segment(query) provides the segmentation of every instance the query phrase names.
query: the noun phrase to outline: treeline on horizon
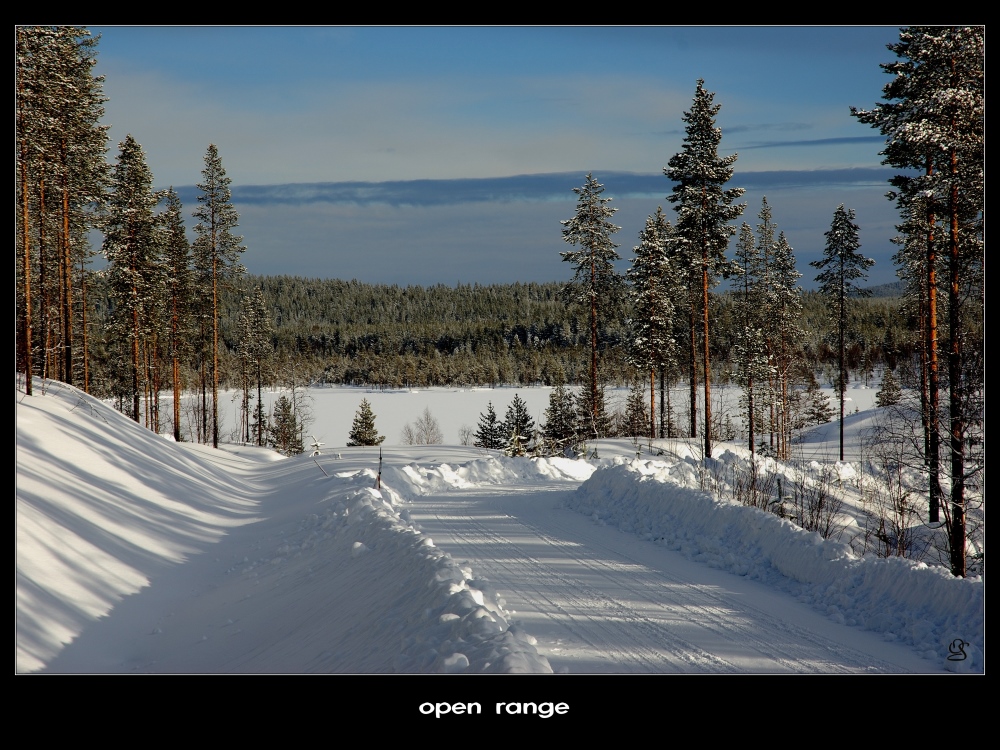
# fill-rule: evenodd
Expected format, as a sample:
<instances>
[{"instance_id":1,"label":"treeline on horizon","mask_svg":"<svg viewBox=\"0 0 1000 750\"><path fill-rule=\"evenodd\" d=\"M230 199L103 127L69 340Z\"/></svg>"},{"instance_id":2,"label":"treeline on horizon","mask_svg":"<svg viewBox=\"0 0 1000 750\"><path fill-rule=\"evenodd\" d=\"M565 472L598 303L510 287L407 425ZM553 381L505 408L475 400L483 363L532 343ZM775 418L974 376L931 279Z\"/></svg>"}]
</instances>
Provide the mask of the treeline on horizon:
<instances>
[{"instance_id":1,"label":"treeline on horizon","mask_svg":"<svg viewBox=\"0 0 1000 750\"><path fill-rule=\"evenodd\" d=\"M244 297L252 290L261 290L273 328L270 334L273 354L265 371L265 382L272 387L304 382L386 388L408 387L584 384L589 362L589 333L585 311L565 304L561 295L567 282L415 286L383 285L344 280L246 274L239 288L224 289L220 306L221 361L220 387L241 387L239 319ZM914 319L891 284L869 296L852 298L849 310L848 367L857 377L903 366L900 376L905 386L915 350ZM837 373L836 322L819 292L803 292L802 327L807 337L802 341L798 383L804 388L813 372L825 384L832 384ZM602 380L610 385L625 386L643 378L629 360L630 310L625 308L599 328ZM730 291L712 294L712 321L713 378L716 383L732 383L734 363L729 356L735 346L737 299ZM91 389L96 395L110 395L113 361L98 344L92 352ZM93 327L100 331L111 317L112 301L99 275L92 284ZM687 378L689 361L673 374L674 383ZM198 381L194 368L181 377L192 388ZM683 321L679 319L676 337L683 341Z\"/></svg>"}]
</instances>

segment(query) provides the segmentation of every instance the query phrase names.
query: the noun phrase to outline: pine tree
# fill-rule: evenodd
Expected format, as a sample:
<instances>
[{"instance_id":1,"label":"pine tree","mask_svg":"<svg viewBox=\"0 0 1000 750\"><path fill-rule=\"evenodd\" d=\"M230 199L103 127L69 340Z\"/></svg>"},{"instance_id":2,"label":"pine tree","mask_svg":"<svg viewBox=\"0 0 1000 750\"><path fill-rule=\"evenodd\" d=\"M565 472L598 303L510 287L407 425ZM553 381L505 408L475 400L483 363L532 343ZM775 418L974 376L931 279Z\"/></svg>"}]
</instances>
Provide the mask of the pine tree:
<instances>
[{"instance_id":1,"label":"pine tree","mask_svg":"<svg viewBox=\"0 0 1000 750\"><path fill-rule=\"evenodd\" d=\"M75 369L83 369L83 388L89 388L85 295L82 285L91 254L87 234L96 224L96 213L107 179L107 127L98 124L104 112L103 77L93 76L98 39L83 27L20 26L16 28L16 215L17 368L26 374L26 393L32 395L31 377L36 365L34 350L42 350L41 374L73 383L76 379ZM82 340L83 357L77 356L77 338Z\"/></svg>"},{"instance_id":2,"label":"pine tree","mask_svg":"<svg viewBox=\"0 0 1000 750\"><path fill-rule=\"evenodd\" d=\"M836 416L836 412L829 399L822 391L814 373L810 370L806 375L807 386L805 392L797 391L793 400L799 406L797 419L792 418L793 428L800 429L814 425L825 424L833 420Z\"/></svg>"},{"instance_id":3,"label":"pine tree","mask_svg":"<svg viewBox=\"0 0 1000 750\"><path fill-rule=\"evenodd\" d=\"M194 295L190 247L186 235L181 202L172 187L167 191L167 206L162 218L163 246L163 262L165 273L165 292L167 299L169 320L168 349L171 365L171 379L173 395L173 432L175 441L181 442L181 363L191 352L190 340L194 329L192 302Z\"/></svg>"},{"instance_id":4,"label":"pine tree","mask_svg":"<svg viewBox=\"0 0 1000 750\"><path fill-rule=\"evenodd\" d=\"M802 293L797 281L802 277L796 269L794 253L783 232L779 232L778 239L774 247L770 267L771 292L769 303L769 316L774 366L778 380L778 391L775 395L780 405L779 414L780 442L777 453L780 458L790 458L791 428L790 399L792 374L800 357L803 332L800 325L802 310Z\"/></svg>"},{"instance_id":5,"label":"pine tree","mask_svg":"<svg viewBox=\"0 0 1000 750\"><path fill-rule=\"evenodd\" d=\"M362 399L353 421L347 444L348 447L359 446L372 446L381 445L385 439L384 435L379 435L375 425L375 416L367 399Z\"/></svg>"},{"instance_id":6,"label":"pine tree","mask_svg":"<svg viewBox=\"0 0 1000 750\"><path fill-rule=\"evenodd\" d=\"M294 410L292 401L286 396L282 394L275 403L273 410L273 423L269 432L271 445L281 454L289 457L303 453L304 449L298 420Z\"/></svg>"},{"instance_id":7,"label":"pine tree","mask_svg":"<svg viewBox=\"0 0 1000 750\"><path fill-rule=\"evenodd\" d=\"M489 402L487 412L480 415L479 423L474 438L474 445L479 448L500 450L506 443L503 433L503 423L499 421L491 401Z\"/></svg>"},{"instance_id":8,"label":"pine tree","mask_svg":"<svg viewBox=\"0 0 1000 750\"><path fill-rule=\"evenodd\" d=\"M257 389L257 413L255 422L257 445L263 445L264 435L262 404L262 392L263 374L274 353L272 338L273 334L273 326L262 290L257 286L252 293L244 295L239 325L239 356L245 368L255 381ZM249 402L245 395L244 402Z\"/></svg>"},{"instance_id":9,"label":"pine tree","mask_svg":"<svg viewBox=\"0 0 1000 750\"><path fill-rule=\"evenodd\" d=\"M766 303L766 267L760 248L750 226L744 222L741 228L736 248L736 262L741 272L736 292L739 307L735 335L736 342L732 352L736 365L736 380L743 390L742 400L746 410L746 421L748 429L748 444L752 457L756 451L755 429L759 404L756 394L766 385L771 372L765 336L767 310Z\"/></svg>"},{"instance_id":10,"label":"pine tree","mask_svg":"<svg viewBox=\"0 0 1000 750\"><path fill-rule=\"evenodd\" d=\"M577 426L575 396L561 382L555 386L550 394L548 407L544 413L544 421L543 434L551 453L563 453L568 446L572 446L577 441Z\"/></svg>"},{"instance_id":11,"label":"pine tree","mask_svg":"<svg viewBox=\"0 0 1000 750\"><path fill-rule=\"evenodd\" d=\"M154 211L160 197L152 191L152 175L146 163L144 152L132 136L128 135L119 146L120 152L115 166L104 227L105 235L103 250L108 262L108 287L114 306L109 332L121 355L114 368L119 399L130 396L131 418L140 422L140 384L144 378L143 362L149 333L154 323L151 319L155 296L162 287L162 268L159 261L160 243L157 218Z\"/></svg>"},{"instance_id":12,"label":"pine tree","mask_svg":"<svg viewBox=\"0 0 1000 750\"><path fill-rule=\"evenodd\" d=\"M636 381L631 387L626 401L625 422L625 429L627 436L634 438L645 436L649 423L649 418L645 403L645 395L644 384L640 381Z\"/></svg>"},{"instance_id":13,"label":"pine tree","mask_svg":"<svg viewBox=\"0 0 1000 750\"><path fill-rule=\"evenodd\" d=\"M741 215L746 205L732 203L746 192L741 188L724 188L732 176L737 155L719 157L718 150L721 139L721 130L715 126L715 117L722 106L713 104L714 95L704 90L704 81L699 78L691 109L683 114L686 132L682 149L670 159L663 173L675 183L668 198L677 212L676 233L682 242L680 246L687 264L687 277L691 280L690 289L699 288L701 298L702 358L705 399L705 456L710 457L712 448L711 419L711 382L709 320L709 288L732 272L732 266L725 256L730 237L737 231L729 223ZM695 318L692 307L691 324L692 353L695 348ZM692 396L696 379L695 364L691 362ZM692 398L692 415L695 404Z\"/></svg>"},{"instance_id":14,"label":"pine tree","mask_svg":"<svg viewBox=\"0 0 1000 750\"><path fill-rule=\"evenodd\" d=\"M598 388L595 401L590 389L583 389L576 400L576 433L581 441L591 441L608 436L611 430L611 419L607 412L604 387L602 383Z\"/></svg>"},{"instance_id":15,"label":"pine tree","mask_svg":"<svg viewBox=\"0 0 1000 750\"><path fill-rule=\"evenodd\" d=\"M598 371L598 322L609 316L621 287L621 278L614 269L614 261L620 258L616 251L617 246L610 237L621 228L609 222L617 209L608 205L612 199L601 197L605 187L588 174L582 187L572 189L578 196L576 215L571 219L561 221L563 240L580 249L561 252L562 260L574 265L574 279L564 290L565 297L572 302L586 308L589 313L591 358L587 387L589 391L587 402L591 407L594 420L598 421L598 409L601 402Z\"/></svg>"},{"instance_id":16,"label":"pine tree","mask_svg":"<svg viewBox=\"0 0 1000 750\"><path fill-rule=\"evenodd\" d=\"M876 262L860 254L859 228L855 221L854 209L846 209L842 203L836 210L829 231L824 234L827 238L823 259L809 263L820 271L815 280L820 284L820 292L827 297L833 314L837 321L839 356L838 381L837 386L840 408L840 460L844 461L844 415L847 380L846 363L847 301L850 296L868 296L871 292L858 286L858 281L867 277L867 270Z\"/></svg>"},{"instance_id":17,"label":"pine tree","mask_svg":"<svg viewBox=\"0 0 1000 750\"><path fill-rule=\"evenodd\" d=\"M895 377L891 369L886 368L883 375L881 386L876 395L876 404L880 407L886 407L895 405L899 403L902 397L902 391L898 381Z\"/></svg>"},{"instance_id":18,"label":"pine tree","mask_svg":"<svg viewBox=\"0 0 1000 750\"><path fill-rule=\"evenodd\" d=\"M673 229L658 206L655 216L647 217L645 228L640 233L640 243L634 249L635 256L626 275L632 287L633 310L631 359L640 370L649 372L650 380L649 438L655 437L656 410L655 405L655 374L658 369L662 373L676 362L676 343L673 334L675 311L673 296L681 287L681 278L673 262L669 247L674 235Z\"/></svg>"},{"instance_id":19,"label":"pine tree","mask_svg":"<svg viewBox=\"0 0 1000 750\"><path fill-rule=\"evenodd\" d=\"M200 205L193 215L199 222L194 229L197 237L194 246L196 261L202 276L210 285L212 399L212 413L211 426L213 447L217 448L219 439L218 397L219 377L219 342L220 294L223 286L242 273L244 269L238 261L239 255L246 249L240 245L243 238L232 234L232 230L238 226L238 215L231 202L231 179L227 177L215 144L210 144L207 150L202 174L203 182L197 186L201 192L198 197Z\"/></svg>"},{"instance_id":20,"label":"pine tree","mask_svg":"<svg viewBox=\"0 0 1000 750\"><path fill-rule=\"evenodd\" d=\"M514 398L507 408L503 424L503 431L505 435L505 448L512 455L523 455L534 433L535 426L534 421L528 412L526 403L516 393Z\"/></svg>"},{"instance_id":21,"label":"pine tree","mask_svg":"<svg viewBox=\"0 0 1000 750\"><path fill-rule=\"evenodd\" d=\"M981 368L966 362L967 320L978 322L983 310L984 154L984 92L985 36L983 27L917 27L900 29L900 42L887 46L899 59L880 66L894 78L884 89L884 101L871 110L852 109L852 114L887 136L883 162L907 171L892 178L889 198L897 201L904 222L898 228L905 234L902 273L919 301L926 387L921 389L927 438L926 457L930 479L930 519L938 521L939 437L937 268L940 251L947 258L948 338L947 345L952 507L949 527L953 574L965 575L965 452L967 427L980 421L973 396L981 387ZM973 362L982 355L979 340L970 355ZM937 229L938 217L946 226Z\"/></svg>"}]
</instances>

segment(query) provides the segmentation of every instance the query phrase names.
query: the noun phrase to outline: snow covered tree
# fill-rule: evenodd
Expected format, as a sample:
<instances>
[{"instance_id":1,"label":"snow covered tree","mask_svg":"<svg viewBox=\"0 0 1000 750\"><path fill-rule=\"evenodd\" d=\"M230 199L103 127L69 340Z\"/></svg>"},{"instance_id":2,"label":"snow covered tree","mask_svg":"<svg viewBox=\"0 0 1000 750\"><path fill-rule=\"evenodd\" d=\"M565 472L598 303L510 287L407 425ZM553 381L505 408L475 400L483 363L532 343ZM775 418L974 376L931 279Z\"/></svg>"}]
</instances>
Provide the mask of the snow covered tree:
<instances>
[{"instance_id":1,"label":"snow covered tree","mask_svg":"<svg viewBox=\"0 0 1000 750\"><path fill-rule=\"evenodd\" d=\"M824 234L827 238L823 259L809 263L821 271L816 277L821 293L828 298L832 313L836 317L838 334L839 362L837 387L840 407L840 460L844 461L844 409L847 380L846 361L847 301L850 296L866 296L871 293L858 285L858 280L867 278L867 271L875 261L860 254L859 228L855 221L854 209L846 209L842 203L836 210L829 231Z\"/></svg>"},{"instance_id":2,"label":"snow covered tree","mask_svg":"<svg viewBox=\"0 0 1000 750\"><path fill-rule=\"evenodd\" d=\"M626 275L632 289L631 294L633 305L631 359L639 369L650 373L649 438L655 437L656 410L655 405L655 372L662 372L676 361L675 342L673 334L675 307L673 297L681 288L682 282L668 249L673 237L673 229L658 206L655 216L649 216L639 236L641 242L634 249L635 256Z\"/></svg>"},{"instance_id":3,"label":"snow covered tree","mask_svg":"<svg viewBox=\"0 0 1000 750\"><path fill-rule=\"evenodd\" d=\"M677 219L675 228L687 266L686 275L691 280L690 289L700 288L705 422L704 426L705 456L710 457L712 448L711 389L709 318L709 288L731 273L733 267L726 257L729 239L737 230L728 223L741 216L746 204L733 204L745 191L741 188L724 188L732 176L737 154L720 158L718 151L722 133L715 125L715 118L722 106L713 104L714 94L704 90L704 80L699 79L691 109L684 113L685 135L682 150L673 156L664 170L666 176L675 183L668 200L676 205ZM694 351L696 334L692 312L691 340ZM696 380L695 364L692 360L691 376L693 393Z\"/></svg>"},{"instance_id":4,"label":"snow covered tree","mask_svg":"<svg viewBox=\"0 0 1000 750\"><path fill-rule=\"evenodd\" d=\"M42 375L74 383L79 379L76 370L82 369L82 386L89 388L85 290L86 267L92 255L87 234L98 223L95 209L100 203L109 173L106 157L108 127L98 124L104 112L103 77L93 75L98 40L86 28L73 26L17 26L16 30L16 110L15 114L16 166L16 354L18 371L26 374L26 394L32 395L31 372L39 366L33 354L40 349ZM78 339L84 352L79 356Z\"/></svg>"},{"instance_id":5,"label":"snow covered tree","mask_svg":"<svg viewBox=\"0 0 1000 750\"><path fill-rule=\"evenodd\" d=\"M736 290L738 309L734 345L732 353L736 364L736 380L743 390L742 400L746 410L746 420L748 431L748 446L753 457L756 450L755 430L759 406L757 395L762 386L766 387L771 373L765 330L767 323L765 261L751 227L745 221L741 228L736 247L736 263L741 271Z\"/></svg>"},{"instance_id":6,"label":"snow covered tree","mask_svg":"<svg viewBox=\"0 0 1000 750\"><path fill-rule=\"evenodd\" d=\"M119 146L120 151L113 173L111 193L108 197L103 250L108 263L107 271L109 291L114 307L109 331L112 344L118 348L119 355L114 367L117 394L121 403L126 395L130 397L131 417L140 422L140 399L144 374L143 362L149 333L154 324L151 318L156 296L162 287L161 269L159 261L160 240L155 212L160 197L152 189L152 174L147 165L142 147L129 134Z\"/></svg>"},{"instance_id":7,"label":"snow covered tree","mask_svg":"<svg viewBox=\"0 0 1000 750\"><path fill-rule=\"evenodd\" d=\"M965 330L969 317L976 328L983 309L984 195L984 112L985 27L946 27L918 26L901 29L899 42L888 46L898 59L880 66L894 78L884 87L883 101L871 110L851 109L853 115L887 136L883 162L906 171L889 180L895 189L887 197L897 201L904 222L897 227L906 237L899 258L903 261L900 272L919 301L924 368L922 396L928 470L930 475L930 519L938 521L939 402L937 278L939 254L947 260L948 339L947 344L952 507L949 527L953 574L965 574L964 490L967 472L965 466L966 434L969 424L981 422L973 395L980 388L980 368L966 362L966 341L977 339ZM938 217L947 226L937 228ZM973 362L981 355L971 352Z\"/></svg>"},{"instance_id":8,"label":"snow covered tree","mask_svg":"<svg viewBox=\"0 0 1000 750\"><path fill-rule=\"evenodd\" d=\"M238 225L238 215L231 202L231 179L227 177L215 144L210 144L206 152L202 174L203 182L197 185L200 191L198 198L200 205L194 214L199 223L195 227L196 237L194 248L196 261L199 271L211 290L210 316L211 320L212 415L211 424L213 447L217 448L219 439L218 398L219 376L219 327L220 309L219 298L221 287L242 273L244 269L238 261L239 255L246 249L240 245L243 238L231 233Z\"/></svg>"},{"instance_id":9,"label":"snow covered tree","mask_svg":"<svg viewBox=\"0 0 1000 750\"><path fill-rule=\"evenodd\" d=\"M533 418L529 414L526 403L516 393L514 398L507 408L503 424L503 431L505 435L505 450L512 451L511 455L523 455L526 448L534 433L535 426Z\"/></svg>"},{"instance_id":10,"label":"snow covered tree","mask_svg":"<svg viewBox=\"0 0 1000 750\"><path fill-rule=\"evenodd\" d=\"M273 408L273 419L269 433L271 445L281 454L289 457L303 453L304 449L299 422L296 416L292 400L283 394L276 401Z\"/></svg>"},{"instance_id":11,"label":"snow covered tree","mask_svg":"<svg viewBox=\"0 0 1000 750\"><path fill-rule=\"evenodd\" d=\"M181 395L182 389L180 363L192 351L190 342L194 327L192 301L194 294L190 247L186 236L181 202L171 187L167 192L167 206L162 218L163 252L163 262L165 274L165 290L169 321L167 348L171 364L171 379L173 395L173 432L175 441L181 442Z\"/></svg>"},{"instance_id":12,"label":"snow covered tree","mask_svg":"<svg viewBox=\"0 0 1000 750\"><path fill-rule=\"evenodd\" d=\"M550 394L548 407L544 413L545 422L542 429L545 440L551 453L563 453L567 446L571 446L576 442L577 426L575 399L573 392L568 390L562 382L555 386Z\"/></svg>"},{"instance_id":13,"label":"snow covered tree","mask_svg":"<svg viewBox=\"0 0 1000 750\"><path fill-rule=\"evenodd\" d=\"M881 385L876 395L876 404L880 407L886 407L895 405L899 403L902 397L902 391L899 382L895 377L891 369L886 368L884 372Z\"/></svg>"},{"instance_id":14,"label":"snow covered tree","mask_svg":"<svg viewBox=\"0 0 1000 750\"><path fill-rule=\"evenodd\" d=\"M264 435L262 396L263 375L265 368L272 358L274 350L272 340L273 326L262 291L258 286L252 293L244 295L239 321L239 333L238 352L240 359L248 373L254 379L257 389L257 402L255 424L257 445L263 445Z\"/></svg>"},{"instance_id":15,"label":"snow covered tree","mask_svg":"<svg viewBox=\"0 0 1000 750\"><path fill-rule=\"evenodd\" d=\"M790 457L791 429L790 399L792 375L800 358L803 333L800 323L802 312L802 293L797 281L802 277L796 269L794 253L783 232L779 232L771 257L768 275L770 281L769 316L772 359L775 372L778 381L775 396L780 407L778 411L779 443L776 454L782 458Z\"/></svg>"},{"instance_id":16,"label":"snow covered tree","mask_svg":"<svg viewBox=\"0 0 1000 750\"><path fill-rule=\"evenodd\" d=\"M567 299L589 311L591 357L587 388L589 392L588 402L595 422L603 408L603 389L599 388L598 363L598 323L613 310L623 282L614 267L614 261L620 258L615 249L619 246L610 237L621 228L609 221L617 210L609 205L611 198L602 197L604 187L589 173L582 187L572 189L578 196L576 215L571 219L561 221L563 241L579 249L561 252L562 260L574 265L574 279L563 291Z\"/></svg>"},{"instance_id":17,"label":"snow covered tree","mask_svg":"<svg viewBox=\"0 0 1000 750\"><path fill-rule=\"evenodd\" d=\"M646 436L649 425L649 418L645 403L645 394L643 382L634 382L628 394L624 419L625 423L625 431L628 437L635 438Z\"/></svg>"},{"instance_id":18,"label":"snow covered tree","mask_svg":"<svg viewBox=\"0 0 1000 750\"><path fill-rule=\"evenodd\" d=\"M367 399L363 399L354 417L348 440L347 446L372 446L381 445L386 436L379 435L375 425L375 415Z\"/></svg>"},{"instance_id":19,"label":"snow covered tree","mask_svg":"<svg viewBox=\"0 0 1000 750\"><path fill-rule=\"evenodd\" d=\"M503 423L499 421L491 401L489 402L487 412L480 415L479 423L474 436L474 445L480 448L501 450L507 442L503 432Z\"/></svg>"}]
</instances>

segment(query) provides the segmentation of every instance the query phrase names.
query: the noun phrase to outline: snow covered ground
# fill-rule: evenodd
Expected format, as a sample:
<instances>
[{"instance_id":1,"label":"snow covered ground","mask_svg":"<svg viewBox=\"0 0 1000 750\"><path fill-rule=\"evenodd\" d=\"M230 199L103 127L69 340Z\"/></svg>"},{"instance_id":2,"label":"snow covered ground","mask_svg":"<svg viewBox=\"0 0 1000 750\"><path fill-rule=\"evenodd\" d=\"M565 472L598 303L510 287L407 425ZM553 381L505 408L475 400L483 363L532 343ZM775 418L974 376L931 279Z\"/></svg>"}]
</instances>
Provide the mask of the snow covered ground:
<instances>
[{"instance_id":1,"label":"snow covered ground","mask_svg":"<svg viewBox=\"0 0 1000 750\"><path fill-rule=\"evenodd\" d=\"M347 388L312 389L314 433L324 444L321 456L285 459L268 450L229 445L218 451L153 435L96 400L64 385L37 382L31 399L16 382L17 673L466 673L497 672L626 673L981 673L984 669L984 585L981 579L956 580L937 567L905 560L859 558L844 540L824 540L768 513L705 492L740 460L740 448L720 444L709 477L685 441L663 441L637 459L630 441L601 441L598 460L512 459L457 445L460 426L474 426L490 400L501 418L515 388L373 393ZM379 430L387 437L380 482L378 449L342 447L361 397L371 401ZM448 446L399 446L399 433L427 407L440 420ZM853 465L835 465L836 424L816 429L801 447L803 456L836 468L846 487ZM851 430L863 430L875 390L854 389ZM548 388L516 389L538 422L548 401Z\"/></svg>"}]
</instances>

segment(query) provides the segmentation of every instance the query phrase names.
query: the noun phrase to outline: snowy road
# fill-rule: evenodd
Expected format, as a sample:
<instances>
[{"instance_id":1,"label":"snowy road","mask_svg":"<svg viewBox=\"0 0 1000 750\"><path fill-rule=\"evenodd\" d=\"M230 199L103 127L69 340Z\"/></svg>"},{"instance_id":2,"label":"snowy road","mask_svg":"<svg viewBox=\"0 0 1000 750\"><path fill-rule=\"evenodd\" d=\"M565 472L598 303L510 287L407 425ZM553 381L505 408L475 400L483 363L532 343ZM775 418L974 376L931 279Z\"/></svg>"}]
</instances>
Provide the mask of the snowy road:
<instances>
[{"instance_id":1,"label":"snowy road","mask_svg":"<svg viewBox=\"0 0 1000 750\"><path fill-rule=\"evenodd\" d=\"M791 596L746 579L688 560L681 554L600 524L578 513L559 507L567 492L565 481L543 486L537 483L460 489L416 498L409 509L411 517L436 545L489 581L527 632L538 638L538 652L548 658L555 672L586 673L896 673L927 671L927 664L912 649L884 641L879 635L833 622Z\"/></svg>"}]
</instances>

